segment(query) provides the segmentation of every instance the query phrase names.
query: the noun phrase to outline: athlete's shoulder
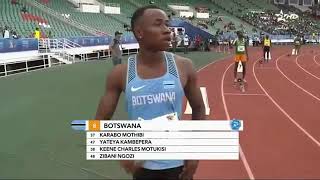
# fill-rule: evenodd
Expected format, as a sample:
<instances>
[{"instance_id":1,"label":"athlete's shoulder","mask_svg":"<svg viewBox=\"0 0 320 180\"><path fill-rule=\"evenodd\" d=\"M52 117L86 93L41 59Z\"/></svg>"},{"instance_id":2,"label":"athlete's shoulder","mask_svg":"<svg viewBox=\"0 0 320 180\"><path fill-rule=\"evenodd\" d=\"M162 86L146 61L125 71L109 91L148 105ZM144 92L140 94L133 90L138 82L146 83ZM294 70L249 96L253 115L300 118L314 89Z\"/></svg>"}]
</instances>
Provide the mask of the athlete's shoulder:
<instances>
[{"instance_id":1,"label":"athlete's shoulder","mask_svg":"<svg viewBox=\"0 0 320 180\"><path fill-rule=\"evenodd\" d=\"M194 70L194 65L192 60L188 58L180 56L175 54L174 57L175 55L175 61L179 69L181 75L182 74L187 75L193 72Z\"/></svg>"},{"instance_id":2,"label":"athlete's shoulder","mask_svg":"<svg viewBox=\"0 0 320 180\"><path fill-rule=\"evenodd\" d=\"M193 66L193 61L190 59L185 57L179 56L181 55L174 54L175 60L175 62L183 65L184 66Z\"/></svg>"},{"instance_id":3,"label":"athlete's shoulder","mask_svg":"<svg viewBox=\"0 0 320 180\"><path fill-rule=\"evenodd\" d=\"M236 37L233 42L233 45L237 45L239 41L238 37L237 39Z\"/></svg>"},{"instance_id":4,"label":"athlete's shoulder","mask_svg":"<svg viewBox=\"0 0 320 180\"><path fill-rule=\"evenodd\" d=\"M107 80L113 82L112 84L124 90L125 85L126 81L127 68L127 64L119 64L115 66L114 66L112 70L109 72L107 76Z\"/></svg>"}]
</instances>

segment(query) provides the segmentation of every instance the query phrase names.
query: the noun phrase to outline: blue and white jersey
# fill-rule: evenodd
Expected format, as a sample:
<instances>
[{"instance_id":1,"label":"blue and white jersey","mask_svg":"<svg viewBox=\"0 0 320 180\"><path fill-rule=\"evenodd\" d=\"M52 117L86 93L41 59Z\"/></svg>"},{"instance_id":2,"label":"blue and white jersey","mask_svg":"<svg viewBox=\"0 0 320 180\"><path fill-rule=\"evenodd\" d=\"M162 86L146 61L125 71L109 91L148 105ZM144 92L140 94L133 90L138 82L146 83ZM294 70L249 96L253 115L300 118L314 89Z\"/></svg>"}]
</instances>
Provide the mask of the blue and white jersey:
<instances>
[{"instance_id":1,"label":"blue and white jersey","mask_svg":"<svg viewBox=\"0 0 320 180\"><path fill-rule=\"evenodd\" d=\"M178 69L175 62L174 56L172 53L164 52L167 70L163 76L157 78L149 79L143 79L138 76L137 69L137 62L138 60L136 56L131 56L128 60L127 81L125 93L126 99L126 106L128 113L129 119L133 120L137 120L141 119L146 120L153 120L158 118L169 114L176 113L178 119L181 119L182 111L182 106L184 94L184 90L181 84L179 76ZM144 168L156 170L173 168L175 167L182 166L184 162L181 160L149 160L144 162Z\"/></svg>"}]
</instances>

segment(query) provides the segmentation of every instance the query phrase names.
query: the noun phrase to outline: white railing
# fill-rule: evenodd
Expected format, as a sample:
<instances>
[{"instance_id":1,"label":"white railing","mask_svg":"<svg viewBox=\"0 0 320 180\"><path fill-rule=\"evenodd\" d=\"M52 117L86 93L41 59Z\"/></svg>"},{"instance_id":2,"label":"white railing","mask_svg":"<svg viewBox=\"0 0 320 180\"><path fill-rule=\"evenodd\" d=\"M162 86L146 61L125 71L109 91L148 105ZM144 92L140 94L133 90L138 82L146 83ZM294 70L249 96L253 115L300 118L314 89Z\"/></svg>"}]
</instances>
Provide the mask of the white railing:
<instances>
[{"instance_id":1,"label":"white railing","mask_svg":"<svg viewBox=\"0 0 320 180\"><path fill-rule=\"evenodd\" d=\"M14 62L0 63L0 67L1 66L5 67L3 72L0 72L0 78L18 74L22 73L26 73L32 71L48 68L54 65L60 65L64 64L60 61L54 62L52 62L49 57L48 59L42 58L42 60L39 56L39 59L23 60L22 62L19 57L19 60ZM11 65L17 64L18 63L25 63L25 67L21 68L14 69L12 70L8 70L8 66ZM43 62L41 65L31 66L28 65L29 62L33 62L34 61L41 61ZM12 60L14 60L13 58Z\"/></svg>"},{"instance_id":2,"label":"white railing","mask_svg":"<svg viewBox=\"0 0 320 180\"><path fill-rule=\"evenodd\" d=\"M3 70L0 70L0 78L2 78L13 75L49 68L53 66L62 65L67 64L63 61L72 62L69 64L72 64L80 61L81 62L87 61L91 59L96 59L96 60L104 58L111 58L110 51L106 48L102 49L99 47L94 51L89 52L81 54L75 54L80 57L79 60L75 58L75 55L69 54L67 52L75 48L75 46L81 46L69 41L66 38L65 41L61 40L53 39L41 39L39 42L39 55L32 55L33 59L29 57L24 59L18 58L11 58L10 61L0 61L0 68ZM123 51L123 55L135 54L139 52L139 48L135 45L123 45L126 47ZM14 66L16 64L20 64L24 63L26 64L22 67L18 67L15 69L11 69L10 66ZM34 61L38 61L40 65L33 65L29 63ZM80 50L87 48L85 47L79 47ZM102 55L99 54L102 53Z\"/></svg>"},{"instance_id":3,"label":"white railing","mask_svg":"<svg viewBox=\"0 0 320 180\"><path fill-rule=\"evenodd\" d=\"M75 55L70 55L70 53L72 50L77 48L81 48L82 47L78 44L71 41L67 39L40 39L38 45L38 49L40 54L44 54L49 55L67 64L71 64L76 62L75 59ZM79 54L80 58L80 61L84 61L85 60L85 56L83 54Z\"/></svg>"},{"instance_id":4,"label":"white railing","mask_svg":"<svg viewBox=\"0 0 320 180\"><path fill-rule=\"evenodd\" d=\"M49 50L62 50L76 48L81 48L82 46L69 40L64 38L62 39L55 39L43 38L45 39L40 39L38 44L39 46L39 50L47 50L46 52L48 53L52 52Z\"/></svg>"},{"instance_id":5,"label":"white railing","mask_svg":"<svg viewBox=\"0 0 320 180\"><path fill-rule=\"evenodd\" d=\"M60 52L56 52L51 56L54 58L58 59L58 60L63 62L67 64L70 64L75 63L75 59L74 56L69 55L69 54L64 51L65 52L61 51Z\"/></svg>"},{"instance_id":6,"label":"white railing","mask_svg":"<svg viewBox=\"0 0 320 180\"><path fill-rule=\"evenodd\" d=\"M68 39L64 39L64 42L71 46L72 47L77 48L78 47L82 47L82 46Z\"/></svg>"}]
</instances>

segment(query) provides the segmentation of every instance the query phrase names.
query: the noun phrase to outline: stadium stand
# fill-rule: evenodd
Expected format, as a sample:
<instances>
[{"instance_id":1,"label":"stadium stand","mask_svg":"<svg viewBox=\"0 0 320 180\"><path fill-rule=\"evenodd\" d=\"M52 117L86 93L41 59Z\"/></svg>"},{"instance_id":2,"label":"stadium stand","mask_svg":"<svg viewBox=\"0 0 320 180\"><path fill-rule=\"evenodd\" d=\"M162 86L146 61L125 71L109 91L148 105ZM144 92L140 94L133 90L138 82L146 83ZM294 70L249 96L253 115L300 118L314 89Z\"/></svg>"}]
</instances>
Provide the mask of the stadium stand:
<instances>
[{"instance_id":1,"label":"stadium stand","mask_svg":"<svg viewBox=\"0 0 320 180\"><path fill-rule=\"evenodd\" d=\"M94 13L83 12L82 5L65 0L3 0L0 6L0 29L2 33L6 26L11 30L10 39L2 39L0 43L4 46L0 50L3 53L30 51L41 54L37 58L41 58L43 52L55 59L61 63L71 63L90 59L87 55L98 58L110 56L108 45L112 39L115 31L120 31L124 33L123 42L126 54L137 51L138 46L130 30L130 19L134 11L139 7L150 4L154 4L165 10L172 20L170 24L177 28L176 31L180 37L185 31L190 38L191 47L195 49L201 49L199 39L204 42L211 42L214 44L227 44L236 38L236 31L241 30L248 36L251 42L261 42L262 34L267 32L276 43L290 43L293 37L302 32L308 40L312 34L312 42L317 42L316 38L319 34L319 22L308 12L302 11L295 7L286 5L275 5L265 0L232 0L228 1L222 0L161 0L157 1L147 0L100 0L92 1L93 4L100 5L111 6L118 10L120 9L120 15L115 12L108 12L112 14L105 14L102 9L98 10ZM180 17L182 11L191 12L195 15L197 13L207 13L205 18L191 17ZM40 27L43 39L39 41L35 39L22 39L25 38L33 38L33 34L36 27ZM188 10L178 10L170 5L186 6ZM291 17L293 13L299 16L296 20L289 20L288 13ZM21 37L21 40L13 41L15 32ZM15 61L6 56L6 63ZM63 51L66 46L69 51ZM178 42L181 44L181 36ZM49 36L51 39L44 39ZM183 31L178 28L183 27Z\"/></svg>"},{"instance_id":2,"label":"stadium stand","mask_svg":"<svg viewBox=\"0 0 320 180\"><path fill-rule=\"evenodd\" d=\"M40 27L42 30L43 37L46 37L51 30L52 37L67 37L84 36L91 35L87 33L64 23L58 20L53 17L46 14L29 5L23 1L19 1L22 3L16 4L11 4L11 0L2 0L0 7L0 26L4 27L8 26L11 31L15 31L19 36L24 38L33 37L33 33L36 27ZM21 11L24 10L25 12Z\"/></svg>"},{"instance_id":3,"label":"stadium stand","mask_svg":"<svg viewBox=\"0 0 320 180\"><path fill-rule=\"evenodd\" d=\"M170 16L175 18L179 16L179 12L169 8L168 4L178 4L192 7L190 11L196 12L201 11L209 12L210 17L206 19L188 18L184 18L184 20L212 34L225 31L233 31L241 29L250 34L263 31L276 35L287 35L305 32L308 34L318 32L319 24L314 18L307 14L292 6L282 5L275 5L264 0L232 0L228 1L222 0L189 0L185 1L179 0L163 0L159 1L141 0L137 1L131 0L102 0L96 1L106 5L118 6L122 9L120 14L88 13L80 11L78 7L66 0L34 0L18 1L14 4L9 0L3 0L0 6L1 14L0 27L10 26L10 29L22 37L32 37L35 28L40 26L43 32L43 37L47 37L50 30L50 37L66 37L89 36L93 34L64 22L46 12L46 10L33 7L27 2L37 1L58 14L65 19L69 19L85 26L94 28L103 34L107 34L111 35L116 31L122 31L126 35L133 35L130 31L130 18L135 9L144 5L150 4L154 4L165 10ZM296 21L278 22L277 17L281 9L284 14L291 12L300 15Z\"/></svg>"}]
</instances>

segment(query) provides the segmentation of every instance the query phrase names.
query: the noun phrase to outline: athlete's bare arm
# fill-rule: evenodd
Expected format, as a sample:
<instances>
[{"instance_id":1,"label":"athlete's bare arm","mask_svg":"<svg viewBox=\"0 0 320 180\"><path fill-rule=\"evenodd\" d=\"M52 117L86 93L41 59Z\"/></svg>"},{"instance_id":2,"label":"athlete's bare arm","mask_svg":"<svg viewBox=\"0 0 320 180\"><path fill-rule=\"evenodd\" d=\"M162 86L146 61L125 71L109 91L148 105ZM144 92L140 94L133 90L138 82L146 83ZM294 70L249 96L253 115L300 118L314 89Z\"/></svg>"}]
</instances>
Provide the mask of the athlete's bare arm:
<instances>
[{"instance_id":1,"label":"athlete's bare arm","mask_svg":"<svg viewBox=\"0 0 320 180\"><path fill-rule=\"evenodd\" d=\"M101 98L97 111L95 119L98 120L107 120L111 119L116 108L118 103L119 98L122 92L125 88L126 78L126 74L127 68L125 64L121 64L114 67L110 74L107 76L106 81L106 88L105 93ZM137 171L140 167L141 166L136 166L134 161L124 160L123 160L119 162L121 167L128 173L132 174Z\"/></svg>"},{"instance_id":2,"label":"athlete's bare arm","mask_svg":"<svg viewBox=\"0 0 320 180\"><path fill-rule=\"evenodd\" d=\"M98 120L107 120L111 119L115 110L117 106L120 95L124 88L125 77L126 65L122 64L123 65L118 65L114 67L106 79L106 87L104 95L101 97L96 114L95 119Z\"/></svg>"},{"instance_id":3,"label":"athlete's bare arm","mask_svg":"<svg viewBox=\"0 0 320 180\"><path fill-rule=\"evenodd\" d=\"M109 49L112 54L114 51L113 52L114 40L110 42L112 43L109 44Z\"/></svg>"},{"instance_id":4,"label":"athlete's bare arm","mask_svg":"<svg viewBox=\"0 0 320 180\"><path fill-rule=\"evenodd\" d=\"M181 81L184 88L185 94L189 102L192 109L192 119L195 120L200 120L205 119L205 108L200 89L198 82L197 74L194 68L192 61L189 59L182 57L176 55L176 61L179 68L179 72Z\"/></svg>"},{"instance_id":5,"label":"athlete's bare arm","mask_svg":"<svg viewBox=\"0 0 320 180\"><path fill-rule=\"evenodd\" d=\"M185 94L192 108L192 120L204 120L205 118L205 108L200 89L198 82L197 75L191 60L176 55L176 61L179 71L181 81L182 85L184 88ZM185 160L184 165L183 171L180 175L180 179L185 180L187 180L192 179L197 169L199 161L197 160Z\"/></svg>"},{"instance_id":6,"label":"athlete's bare arm","mask_svg":"<svg viewBox=\"0 0 320 180\"><path fill-rule=\"evenodd\" d=\"M249 61L249 57L248 50L249 43L245 43L245 49L247 61Z\"/></svg>"}]
</instances>

